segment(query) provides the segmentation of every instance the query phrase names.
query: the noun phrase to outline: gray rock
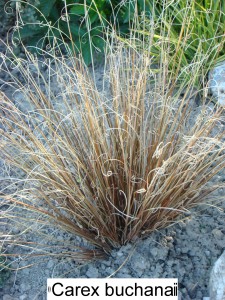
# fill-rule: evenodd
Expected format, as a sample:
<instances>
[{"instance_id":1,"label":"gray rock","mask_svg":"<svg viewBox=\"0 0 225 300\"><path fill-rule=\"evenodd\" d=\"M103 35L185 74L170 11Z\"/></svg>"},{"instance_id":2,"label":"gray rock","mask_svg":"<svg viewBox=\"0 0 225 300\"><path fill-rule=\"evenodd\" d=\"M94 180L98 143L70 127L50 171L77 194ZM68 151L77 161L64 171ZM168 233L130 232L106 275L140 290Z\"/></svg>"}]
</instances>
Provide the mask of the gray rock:
<instances>
[{"instance_id":1,"label":"gray rock","mask_svg":"<svg viewBox=\"0 0 225 300\"><path fill-rule=\"evenodd\" d=\"M125 254L123 252L119 251L118 253L117 251L117 256L120 257L121 257Z\"/></svg>"},{"instance_id":2,"label":"gray rock","mask_svg":"<svg viewBox=\"0 0 225 300\"><path fill-rule=\"evenodd\" d=\"M101 264L107 267L110 267L111 265L111 261L109 260L103 260L102 259Z\"/></svg>"},{"instance_id":3,"label":"gray rock","mask_svg":"<svg viewBox=\"0 0 225 300\"><path fill-rule=\"evenodd\" d=\"M223 253L216 262L211 272L210 279L209 287L210 295L210 299L215 300L225 300L225 250Z\"/></svg>"},{"instance_id":4,"label":"gray rock","mask_svg":"<svg viewBox=\"0 0 225 300\"><path fill-rule=\"evenodd\" d=\"M30 290L30 285L26 283L22 283L20 286L21 291L25 292L29 290Z\"/></svg>"},{"instance_id":5,"label":"gray rock","mask_svg":"<svg viewBox=\"0 0 225 300\"><path fill-rule=\"evenodd\" d=\"M53 260L49 260L47 264L47 268L50 269L52 269L54 267L55 263Z\"/></svg>"},{"instance_id":6,"label":"gray rock","mask_svg":"<svg viewBox=\"0 0 225 300\"><path fill-rule=\"evenodd\" d=\"M225 106L225 62L223 62L223 63L213 69L209 74L209 86L213 95L219 101L217 102L223 106Z\"/></svg>"},{"instance_id":7,"label":"gray rock","mask_svg":"<svg viewBox=\"0 0 225 300\"><path fill-rule=\"evenodd\" d=\"M222 231L216 228L212 230L212 233L214 237L220 239L224 236L222 232L220 232Z\"/></svg>"},{"instance_id":8,"label":"gray rock","mask_svg":"<svg viewBox=\"0 0 225 300\"><path fill-rule=\"evenodd\" d=\"M86 276L90 278L97 278L98 276L98 269L91 265L90 265L86 273Z\"/></svg>"},{"instance_id":9,"label":"gray rock","mask_svg":"<svg viewBox=\"0 0 225 300\"><path fill-rule=\"evenodd\" d=\"M159 253L159 249L155 247L151 249L150 252L151 253L153 257L157 257Z\"/></svg>"},{"instance_id":10,"label":"gray rock","mask_svg":"<svg viewBox=\"0 0 225 300\"><path fill-rule=\"evenodd\" d=\"M149 268L149 262L146 261L145 257L141 256L140 254L139 256L137 256L133 264L133 266L137 271L137 269L144 270L148 268Z\"/></svg>"}]
</instances>

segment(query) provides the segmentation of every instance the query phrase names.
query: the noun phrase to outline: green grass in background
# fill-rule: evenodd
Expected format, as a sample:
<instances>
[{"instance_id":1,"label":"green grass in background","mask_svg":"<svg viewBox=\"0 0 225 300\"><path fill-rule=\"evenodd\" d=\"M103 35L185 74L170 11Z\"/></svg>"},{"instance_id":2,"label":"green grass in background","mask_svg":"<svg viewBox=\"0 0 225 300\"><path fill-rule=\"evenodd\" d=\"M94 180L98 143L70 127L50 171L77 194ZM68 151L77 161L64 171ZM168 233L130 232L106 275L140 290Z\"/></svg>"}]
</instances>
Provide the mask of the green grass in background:
<instances>
[{"instance_id":1,"label":"green grass in background","mask_svg":"<svg viewBox=\"0 0 225 300\"><path fill-rule=\"evenodd\" d=\"M225 60L225 51L224 47L225 35L225 2L217 0L202 0L198 1L194 0L163 1L159 1L151 1L151 9L154 13L153 17L154 21L158 20L162 24L160 29L156 30L155 35L155 40L159 42L166 39L170 41L171 45L170 49L167 53L169 58L171 52L173 57L175 51L177 58L170 66L170 69L174 71L178 76L177 70L182 73L181 80L185 79L189 81L192 75L188 67L200 60L204 61L205 68L203 74L198 75L205 75L212 66ZM161 43L159 43L159 47L155 49L155 56L157 57L160 52ZM151 24L148 31L145 27L142 33L145 35L149 35Z\"/></svg>"},{"instance_id":2,"label":"green grass in background","mask_svg":"<svg viewBox=\"0 0 225 300\"><path fill-rule=\"evenodd\" d=\"M139 16L139 26L134 29L138 31L138 37L142 34L143 38L150 37L153 29L155 46L151 48L152 54L156 63L162 62L162 55L165 63L169 64L169 69L175 80L188 82L193 75L192 70L193 63L197 63L202 60L205 68L196 79L195 85L200 88L209 69L225 59L224 43L225 25L225 2L217 0L180 0L176 1L148 0L111 1L95 0L68 0L64 3L60 0L41 0L36 3L32 2L19 1L16 6L19 29L14 34L15 40L22 40L26 45L30 46L29 50L34 50L38 52L37 48L53 47L57 44L55 39L64 41L63 45L82 55L87 65L93 62L93 58L97 53L104 54L106 32L116 28L122 39L128 38L132 30L132 23L135 16Z\"/></svg>"}]
</instances>

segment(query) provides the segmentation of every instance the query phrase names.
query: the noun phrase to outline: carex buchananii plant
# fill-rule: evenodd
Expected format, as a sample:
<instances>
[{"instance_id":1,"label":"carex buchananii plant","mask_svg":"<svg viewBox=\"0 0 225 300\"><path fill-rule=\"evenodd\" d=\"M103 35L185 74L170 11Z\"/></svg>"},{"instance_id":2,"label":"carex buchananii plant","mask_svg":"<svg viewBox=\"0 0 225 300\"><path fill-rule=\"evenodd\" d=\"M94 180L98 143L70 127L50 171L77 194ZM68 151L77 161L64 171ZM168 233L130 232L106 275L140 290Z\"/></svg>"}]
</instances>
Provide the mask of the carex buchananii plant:
<instances>
[{"instance_id":1,"label":"carex buchananii plant","mask_svg":"<svg viewBox=\"0 0 225 300\"><path fill-rule=\"evenodd\" d=\"M158 65L152 64L151 49L154 45L154 39L149 38L147 52L146 47L146 38L142 40L134 34L127 41L110 32L103 67L99 69L102 75L97 77L94 67L88 69L79 57L57 53L54 49L42 51L43 57L37 58L25 49L26 59L14 56L9 47L7 55L2 54L1 72L5 74L5 80L0 97L1 121L1 159L13 171L1 191L2 207L1 220L5 230L1 239L5 248L5 255L36 256L41 257L47 255L68 256L80 260L104 257L111 249L147 236L152 232L173 223L191 208L199 203L206 201L208 195L220 185L209 184L212 177L225 167L225 145L223 141L222 108L216 106L209 108L204 98L193 121L193 106L189 96L195 77L201 70L201 63L194 63L189 69L193 75L188 85L180 88L185 91L182 97L176 88L176 81L168 70L169 63L165 54L169 47L169 41L164 41L162 45L161 61ZM63 239L58 240L58 234L64 229ZM32 239L28 238L30 230L35 235ZM20 230L15 232L14 227Z\"/></svg>"}]
</instances>

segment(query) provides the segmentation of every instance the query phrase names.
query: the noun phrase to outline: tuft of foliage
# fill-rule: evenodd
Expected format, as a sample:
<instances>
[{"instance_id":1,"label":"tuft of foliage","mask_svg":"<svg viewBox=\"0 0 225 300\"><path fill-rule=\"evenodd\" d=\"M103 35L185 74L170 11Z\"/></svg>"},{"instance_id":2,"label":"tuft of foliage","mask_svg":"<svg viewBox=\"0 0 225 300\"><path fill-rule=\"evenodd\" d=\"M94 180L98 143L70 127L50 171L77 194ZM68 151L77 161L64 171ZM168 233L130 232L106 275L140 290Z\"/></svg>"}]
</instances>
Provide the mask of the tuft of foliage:
<instances>
[{"instance_id":1,"label":"tuft of foliage","mask_svg":"<svg viewBox=\"0 0 225 300\"><path fill-rule=\"evenodd\" d=\"M147 236L154 231L174 223L198 203L205 203L209 195L221 185L209 183L211 179L225 167L225 144L223 140L224 132L221 115L223 111L222 107L209 108L204 98L195 120L191 122L192 110L191 101L188 95L192 92L193 84L204 67L201 57L188 67L193 75L188 84L179 86L186 91L181 98L175 87L179 78L169 70L169 65L177 59L176 52L168 59L166 50L171 49L170 39L161 41L160 68L156 70L151 53L159 43L154 40L155 32L162 24L154 24L148 40L136 35L143 25L138 20L133 26L135 32L128 41L123 39L115 32L110 33L107 39L107 48L101 85L99 86L95 73L95 69L89 70L82 59L77 57L71 51L66 55L59 55L57 45L47 50L42 50L43 57L34 56L25 48L26 59L15 56L10 47L7 54L2 54L1 73L5 75L0 96L1 158L13 168L19 169L17 177L11 178L10 186L1 190L4 206L0 219L7 220L7 231L2 238L6 247L5 253L17 255L9 246L23 247L24 251L18 250L19 258L51 256L85 259L100 258L109 253L111 249ZM22 96L25 104L17 102L2 91L8 86ZM27 233L32 229L35 235L40 235L40 239L29 240ZM58 239L58 229L65 232L63 241ZM10 229L15 227L20 229L20 234L13 235Z\"/></svg>"}]
</instances>

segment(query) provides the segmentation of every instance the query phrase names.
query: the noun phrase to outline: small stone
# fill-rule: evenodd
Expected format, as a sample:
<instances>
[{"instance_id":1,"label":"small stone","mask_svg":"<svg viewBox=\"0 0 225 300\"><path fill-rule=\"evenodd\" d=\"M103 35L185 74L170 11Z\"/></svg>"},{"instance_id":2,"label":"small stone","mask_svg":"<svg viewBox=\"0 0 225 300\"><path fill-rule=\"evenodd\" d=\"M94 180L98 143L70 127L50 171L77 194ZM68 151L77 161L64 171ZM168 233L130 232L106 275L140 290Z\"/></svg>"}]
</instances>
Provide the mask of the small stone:
<instances>
[{"instance_id":1,"label":"small stone","mask_svg":"<svg viewBox=\"0 0 225 300\"><path fill-rule=\"evenodd\" d=\"M173 248L173 244L174 243L170 242L167 244L168 248Z\"/></svg>"},{"instance_id":2,"label":"small stone","mask_svg":"<svg viewBox=\"0 0 225 300\"><path fill-rule=\"evenodd\" d=\"M111 252L111 257L116 258L117 254L117 252L115 250Z\"/></svg>"},{"instance_id":3,"label":"small stone","mask_svg":"<svg viewBox=\"0 0 225 300\"><path fill-rule=\"evenodd\" d=\"M30 290L30 285L28 284L22 283L20 286L21 291L27 292L26 291Z\"/></svg>"},{"instance_id":4,"label":"small stone","mask_svg":"<svg viewBox=\"0 0 225 300\"><path fill-rule=\"evenodd\" d=\"M108 267L111 266L111 261L109 260L105 260L101 261L101 263L102 264Z\"/></svg>"},{"instance_id":5,"label":"small stone","mask_svg":"<svg viewBox=\"0 0 225 300\"><path fill-rule=\"evenodd\" d=\"M143 255L137 255L139 256L136 255L135 259L132 265L132 268L139 272L142 271L142 274L145 269L149 269L150 266L148 261L146 261L145 257L141 256Z\"/></svg>"},{"instance_id":6,"label":"small stone","mask_svg":"<svg viewBox=\"0 0 225 300\"><path fill-rule=\"evenodd\" d=\"M90 266L89 267L86 273L87 277L92 278L97 278L98 276L98 269L94 268L96 267Z\"/></svg>"},{"instance_id":7,"label":"small stone","mask_svg":"<svg viewBox=\"0 0 225 300\"><path fill-rule=\"evenodd\" d=\"M217 300L224 300L225 298L225 250L223 253L218 259L214 265L214 266L211 272L209 286L210 295L210 299Z\"/></svg>"},{"instance_id":8,"label":"small stone","mask_svg":"<svg viewBox=\"0 0 225 300\"><path fill-rule=\"evenodd\" d=\"M173 237L171 236L166 236L165 239L170 242L173 242Z\"/></svg>"},{"instance_id":9,"label":"small stone","mask_svg":"<svg viewBox=\"0 0 225 300\"><path fill-rule=\"evenodd\" d=\"M158 249L155 247L151 249L150 252L155 258L158 254Z\"/></svg>"},{"instance_id":10,"label":"small stone","mask_svg":"<svg viewBox=\"0 0 225 300\"><path fill-rule=\"evenodd\" d=\"M19 298L19 300L24 300L28 299L28 298L27 294L23 294L25 295L21 295Z\"/></svg>"},{"instance_id":11,"label":"small stone","mask_svg":"<svg viewBox=\"0 0 225 300\"><path fill-rule=\"evenodd\" d=\"M101 263L100 268L103 272L106 268L106 266L102 264Z\"/></svg>"},{"instance_id":12,"label":"small stone","mask_svg":"<svg viewBox=\"0 0 225 300\"><path fill-rule=\"evenodd\" d=\"M175 253L179 255L181 253L181 249L178 247L174 250L177 252Z\"/></svg>"},{"instance_id":13,"label":"small stone","mask_svg":"<svg viewBox=\"0 0 225 300\"><path fill-rule=\"evenodd\" d=\"M15 227L12 229L12 233L15 234L15 235L20 233L20 232L19 228Z\"/></svg>"},{"instance_id":14,"label":"small stone","mask_svg":"<svg viewBox=\"0 0 225 300\"><path fill-rule=\"evenodd\" d=\"M218 103L222 105L223 107L225 104L225 62L223 62L223 63L216 67L212 70L209 73L209 86L214 97L217 99Z\"/></svg>"},{"instance_id":15,"label":"small stone","mask_svg":"<svg viewBox=\"0 0 225 300\"><path fill-rule=\"evenodd\" d=\"M212 229L212 233L215 238L219 238L219 239L223 237L224 236L222 232L220 232L222 231L218 229L214 229L213 231Z\"/></svg>"},{"instance_id":16,"label":"small stone","mask_svg":"<svg viewBox=\"0 0 225 300\"><path fill-rule=\"evenodd\" d=\"M54 267L55 263L53 260L49 260L47 264L47 268L50 269L52 269Z\"/></svg>"}]
</instances>

